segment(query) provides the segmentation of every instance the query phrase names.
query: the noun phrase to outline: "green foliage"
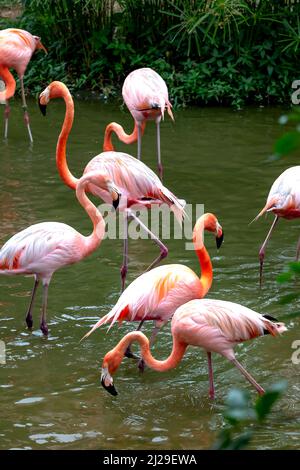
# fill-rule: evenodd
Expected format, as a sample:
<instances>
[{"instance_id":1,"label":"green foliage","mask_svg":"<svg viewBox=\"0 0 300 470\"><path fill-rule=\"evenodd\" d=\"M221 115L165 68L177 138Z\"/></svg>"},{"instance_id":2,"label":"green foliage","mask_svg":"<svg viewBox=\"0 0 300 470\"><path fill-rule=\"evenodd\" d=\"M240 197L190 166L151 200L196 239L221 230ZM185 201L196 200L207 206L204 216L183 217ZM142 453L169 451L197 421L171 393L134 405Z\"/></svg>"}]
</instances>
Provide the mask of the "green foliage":
<instances>
[{"instance_id":1,"label":"green foliage","mask_svg":"<svg viewBox=\"0 0 300 470\"><path fill-rule=\"evenodd\" d=\"M283 52L289 50L293 53L297 53L299 46L300 48L300 19L298 14L297 16L297 21L295 27L289 23L286 19L283 20L283 24L286 28L286 32L281 34L281 35L286 38L279 41L285 45L284 49L283 47Z\"/></svg>"},{"instance_id":2,"label":"green foliage","mask_svg":"<svg viewBox=\"0 0 300 470\"><path fill-rule=\"evenodd\" d=\"M225 427L219 434L212 448L216 450L236 450L245 448L249 443L253 437L254 433L259 429L270 414L273 406L280 398L283 394L287 386L285 380L271 385L264 395L258 397L254 404L251 402L249 392L233 389L230 391L226 400L226 408L223 414L224 418L227 423Z\"/></svg>"},{"instance_id":3,"label":"green foliage","mask_svg":"<svg viewBox=\"0 0 300 470\"><path fill-rule=\"evenodd\" d=\"M24 81L29 90L36 92L39 82L48 83L57 72L56 79L64 79L73 90L92 89L107 97L118 93L126 75L135 68L147 66L154 68L167 82L172 100L177 107L189 104L229 105L239 108L248 103L266 104L289 102L292 81L299 78L300 4L290 4L286 1L218 0L76 0L23 0L23 12L20 18L13 20L4 18L0 19L2 28L11 26L20 27L40 36L49 51L47 58L36 55L30 63Z\"/></svg>"},{"instance_id":4,"label":"green foliage","mask_svg":"<svg viewBox=\"0 0 300 470\"><path fill-rule=\"evenodd\" d=\"M297 287L296 291L285 295L281 297L280 302L283 306L284 305L288 304L300 298L299 284L300 278L300 262L292 262L288 264L288 268L277 277L277 281L282 284L285 283L289 283ZM285 318L289 317L290 318L294 317L299 316L299 312L295 312L288 314Z\"/></svg>"},{"instance_id":5,"label":"green foliage","mask_svg":"<svg viewBox=\"0 0 300 470\"><path fill-rule=\"evenodd\" d=\"M300 107L295 106L290 114L281 116L279 122L284 125L288 124L292 124L295 128L293 130L286 132L276 141L274 147L274 151L275 155L279 157L284 156L300 148Z\"/></svg>"}]
</instances>

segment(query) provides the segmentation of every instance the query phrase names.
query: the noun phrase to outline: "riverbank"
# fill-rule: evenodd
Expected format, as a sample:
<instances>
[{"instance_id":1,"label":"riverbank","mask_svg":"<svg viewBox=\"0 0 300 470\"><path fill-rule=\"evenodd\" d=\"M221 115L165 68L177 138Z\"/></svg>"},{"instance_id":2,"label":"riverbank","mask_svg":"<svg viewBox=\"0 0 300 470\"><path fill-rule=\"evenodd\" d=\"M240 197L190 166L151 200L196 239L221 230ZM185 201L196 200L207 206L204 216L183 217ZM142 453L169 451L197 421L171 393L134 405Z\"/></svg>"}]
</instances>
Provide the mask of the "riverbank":
<instances>
[{"instance_id":1,"label":"riverbank","mask_svg":"<svg viewBox=\"0 0 300 470\"><path fill-rule=\"evenodd\" d=\"M162 0L125 0L117 2L113 0L72 2L43 2L36 0L23 2L23 10L17 10L19 14L0 18L1 27L19 27L39 35L50 53L46 56L41 52L36 53L29 64L25 78L27 92L35 95L52 80L62 80L73 92L92 91L105 100L120 96L122 84L127 74L133 69L148 66L156 70L165 80L168 86L171 100L175 107L190 105L214 105L231 106L238 109L248 104L264 105L290 103L293 81L300 78L299 54L300 48L299 16L300 12L300 2L278 1L275 7L272 1L256 2L245 0L219 3L213 0L203 0L170 2Z\"/></svg>"}]
</instances>

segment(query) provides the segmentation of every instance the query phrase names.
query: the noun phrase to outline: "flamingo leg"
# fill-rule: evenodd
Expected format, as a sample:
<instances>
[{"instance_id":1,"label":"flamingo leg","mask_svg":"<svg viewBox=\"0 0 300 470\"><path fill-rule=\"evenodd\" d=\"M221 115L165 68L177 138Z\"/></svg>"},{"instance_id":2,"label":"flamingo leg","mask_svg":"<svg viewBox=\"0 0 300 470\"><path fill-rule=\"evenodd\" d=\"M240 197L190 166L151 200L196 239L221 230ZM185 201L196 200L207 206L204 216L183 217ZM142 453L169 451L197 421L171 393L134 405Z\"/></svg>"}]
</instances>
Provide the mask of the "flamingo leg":
<instances>
[{"instance_id":1,"label":"flamingo leg","mask_svg":"<svg viewBox=\"0 0 300 470\"><path fill-rule=\"evenodd\" d=\"M33 325L32 308L33 310L34 301L36 293L39 283L39 278L38 280L36 276L35 279L34 285L32 291L30 303L28 309L26 316L26 323L28 328L31 329Z\"/></svg>"},{"instance_id":2,"label":"flamingo leg","mask_svg":"<svg viewBox=\"0 0 300 470\"><path fill-rule=\"evenodd\" d=\"M151 238L158 246L160 250L160 254L150 265L147 269L146 272L150 270L158 264L159 264L161 260L165 258L168 254L168 249L163 243L142 221L129 209L127 209L127 210L130 215L140 226L145 232L149 234Z\"/></svg>"},{"instance_id":3,"label":"flamingo leg","mask_svg":"<svg viewBox=\"0 0 300 470\"><path fill-rule=\"evenodd\" d=\"M280 218L276 215L271 227L268 233L266 238L261 247L259 252L260 266L260 288L262 285L263 265L264 261L265 253L265 249L267 244L276 225L279 219Z\"/></svg>"},{"instance_id":4,"label":"flamingo leg","mask_svg":"<svg viewBox=\"0 0 300 470\"><path fill-rule=\"evenodd\" d=\"M133 353L131 349L131 343L127 348L124 354L125 357L130 358L137 359L141 359ZM141 328L144 322L144 320L142 320L139 324L136 330L137 331L139 331Z\"/></svg>"},{"instance_id":5,"label":"flamingo leg","mask_svg":"<svg viewBox=\"0 0 300 470\"><path fill-rule=\"evenodd\" d=\"M30 126L29 119L29 114L28 114L24 88L23 77L20 77L21 90L22 96L22 106L24 113L24 121L28 131L29 137L31 144L33 141L33 139Z\"/></svg>"},{"instance_id":6,"label":"flamingo leg","mask_svg":"<svg viewBox=\"0 0 300 470\"><path fill-rule=\"evenodd\" d=\"M158 167L158 171L160 179L163 180L163 168L161 160L161 152L160 133L160 118L156 121L157 139L157 151Z\"/></svg>"},{"instance_id":7,"label":"flamingo leg","mask_svg":"<svg viewBox=\"0 0 300 470\"><path fill-rule=\"evenodd\" d=\"M4 135L4 139L7 139L8 137L8 125L10 110L9 102L7 101L6 100L4 115L5 122Z\"/></svg>"},{"instance_id":8,"label":"flamingo leg","mask_svg":"<svg viewBox=\"0 0 300 470\"><path fill-rule=\"evenodd\" d=\"M142 127L140 123L137 123L138 140L137 143L137 156L138 160L141 160L141 149L142 131Z\"/></svg>"},{"instance_id":9,"label":"flamingo leg","mask_svg":"<svg viewBox=\"0 0 300 470\"><path fill-rule=\"evenodd\" d=\"M257 390L258 394L262 395L266 392L265 391L246 370L238 361L235 357L234 359L231 359L231 361L241 372L244 376L254 387Z\"/></svg>"},{"instance_id":10,"label":"flamingo leg","mask_svg":"<svg viewBox=\"0 0 300 470\"><path fill-rule=\"evenodd\" d=\"M299 261L300 253L300 237L299 237L297 245L296 256L296 261Z\"/></svg>"},{"instance_id":11,"label":"flamingo leg","mask_svg":"<svg viewBox=\"0 0 300 470\"><path fill-rule=\"evenodd\" d=\"M124 232L123 253L123 263L121 267L120 274L121 272L121 292L123 292L125 288L126 277L128 270L128 214L129 213L125 212L124 217Z\"/></svg>"},{"instance_id":12,"label":"flamingo leg","mask_svg":"<svg viewBox=\"0 0 300 470\"><path fill-rule=\"evenodd\" d=\"M49 283L47 282L48 283L43 283L43 300L41 317L40 324L40 328L42 332L45 336L48 336L48 327L46 321L47 303L48 297L48 293Z\"/></svg>"},{"instance_id":13,"label":"flamingo leg","mask_svg":"<svg viewBox=\"0 0 300 470\"><path fill-rule=\"evenodd\" d=\"M213 369L212 365L211 352L207 351L208 366L209 378L209 397L210 399L214 399L215 397L215 393L213 375Z\"/></svg>"}]
</instances>

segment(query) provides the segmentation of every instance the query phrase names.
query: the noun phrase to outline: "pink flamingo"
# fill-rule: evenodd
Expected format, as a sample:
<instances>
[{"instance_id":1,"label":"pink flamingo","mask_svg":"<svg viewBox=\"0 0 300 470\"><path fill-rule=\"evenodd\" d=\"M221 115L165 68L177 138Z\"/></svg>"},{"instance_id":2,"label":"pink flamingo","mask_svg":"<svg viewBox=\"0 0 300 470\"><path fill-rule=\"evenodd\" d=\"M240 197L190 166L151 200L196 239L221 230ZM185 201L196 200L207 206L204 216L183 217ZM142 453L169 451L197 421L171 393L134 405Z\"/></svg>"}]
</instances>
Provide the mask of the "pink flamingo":
<instances>
[{"instance_id":1,"label":"pink flamingo","mask_svg":"<svg viewBox=\"0 0 300 470\"><path fill-rule=\"evenodd\" d=\"M134 130L130 135L126 134L122 126L114 122L110 123L106 128L105 133L103 151L114 150L111 140L112 132L116 132L118 139L125 143L130 144L138 140L138 159L141 160L141 139L144 132L147 121L154 120L157 128L157 147L158 169L161 180L163 173L163 167L161 161L160 138L160 122L164 115L165 108L172 120L174 120L168 95L168 90L165 82L160 75L150 68L140 68L130 73L126 78L123 85L122 92L123 98L134 120Z\"/></svg>"},{"instance_id":2,"label":"pink flamingo","mask_svg":"<svg viewBox=\"0 0 300 470\"><path fill-rule=\"evenodd\" d=\"M294 219L300 217L300 166L295 166L284 171L274 182L269 193L266 204L264 207L254 220L256 220L266 212L273 212L275 216L274 220L265 240L262 245L259 252L260 266L260 285L262 285L263 266L265 255L265 249L273 231L279 219L279 217L287 219ZM299 260L300 250L300 238L299 238L296 251L296 260Z\"/></svg>"},{"instance_id":3,"label":"pink flamingo","mask_svg":"<svg viewBox=\"0 0 300 470\"><path fill-rule=\"evenodd\" d=\"M16 83L14 78L8 68L12 68L16 70L20 80L22 96L22 105L24 113L24 120L27 127L30 141L33 142L26 102L24 86L23 80L26 68L33 54L36 49L42 49L47 53L46 49L41 42L40 37L34 36L28 32L21 29L10 28L0 31L0 75L6 86L5 91L0 92L0 102L5 102L5 125L4 138L7 139L8 133L8 122L10 111L10 107L8 101L15 94Z\"/></svg>"},{"instance_id":4,"label":"pink flamingo","mask_svg":"<svg viewBox=\"0 0 300 470\"><path fill-rule=\"evenodd\" d=\"M48 335L48 329L46 321L46 316L48 289L52 276L56 270L68 265L78 262L95 251L102 241L105 231L105 223L101 214L85 194L86 189L89 184L95 184L110 193L113 200L117 202L119 198L119 191L107 177L95 172L85 174L79 181L76 190L77 199L89 216L93 224L93 232L88 236L84 236L68 225L56 222L46 222L35 224L16 234L6 242L0 251L0 275L33 275L35 280L30 302L26 317L27 328L33 328L32 310L36 291L41 280L43 285L43 300L40 327L44 335Z\"/></svg>"},{"instance_id":5,"label":"pink flamingo","mask_svg":"<svg viewBox=\"0 0 300 470\"><path fill-rule=\"evenodd\" d=\"M209 379L209 396L212 400L215 395L211 354L215 352L223 356L234 364L257 391L261 396L265 391L246 370L235 357L234 350L235 345L242 342L267 334L275 336L287 330L285 325L268 315L262 315L239 304L225 301L208 299L194 299L182 305L175 311L171 324L171 328L173 339L173 346L172 351L168 358L162 361L154 359L150 351L150 344L148 338L140 331L128 333L114 348L105 355L102 365L101 383L106 390L113 395L117 395L112 376L118 368L129 344L135 341L140 344L141 354L146 364L156 371L163 372L176 367L183 357L189 345L203 348L207 352Z\"/></svg>"},{"instance_id":6,"label":"pink flamingo","mask_svg":"<svg viewBox=\"0 0 300 470\"><path fill-rule=\"evenodd\" d=\"M130 207L141 208L148 208L154 205L159 205L166 203L174 213L181 224L184 213L184 201L179 201L161 182L155 173L148 167L140 161L125 153L111 151L101 153L92 159L87 165L84 172L96 171L102 174L106 174L120 189L122 196L117 210L124 212L124 234L123 263L121 269L122 290L124 290L128 264L128 219L132 218L154 241L159 246L160 254L151 264L148 269L152 268L168 255L168 249L156 235L147 228ZM54 81L40 95L39 102L42 113L46 114L46 106L51 99L61 97L65 100L66 108L65 118L56 148L56 163L61 178L69 188L75 189L78 181L69 170L66 158L66 144L72 127L74 115L74 102L67 87L62 82ZM112 204L111 194L93 184L89 184L87 190L107 203Z\"/></svg>"},{"instance_id":7,"label":"pink flamingo","mask_svg":"<svg viewBox=\"0 0 300 470\"><path fill-rule=\"evenodd\" d=\"M218 249L221 245L223 240L223 231L214 214L206 213L197 220L193 232L193 239L195 250L199 260L201 272L200 279L195 272L185 265L175 264L163 265L141 275L132 282L121 295L117 303L109 313L100 319L84 337L85 338L103 324L111 323L111 327L117 320L139 321L138 331L145 320L153 320L155 324L149 345L152 345L159 330L172 316L179 306L193 299L205 297L211 286L213 277L212 263L203 241L203 233L205 229L215 234ZM126 352L126 357L134 357L129 348ZM142 371L144 365L141 360L139 367Z\"/></svg>"}]
</instances>

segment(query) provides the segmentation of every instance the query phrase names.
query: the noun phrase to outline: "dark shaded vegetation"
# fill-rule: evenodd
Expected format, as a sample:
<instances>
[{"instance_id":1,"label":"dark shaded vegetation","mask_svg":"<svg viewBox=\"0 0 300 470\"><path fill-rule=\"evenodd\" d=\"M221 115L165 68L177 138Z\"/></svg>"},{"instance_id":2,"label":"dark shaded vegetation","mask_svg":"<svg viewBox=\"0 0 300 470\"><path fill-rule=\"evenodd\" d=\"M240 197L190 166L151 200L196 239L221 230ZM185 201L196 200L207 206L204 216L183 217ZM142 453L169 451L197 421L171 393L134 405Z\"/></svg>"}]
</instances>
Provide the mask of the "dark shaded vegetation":
<instances>
[{"instance_id":1,"label":"dark shaded vegetation","mask_svg":"<svg viewBox=\"0 0 300 470\"><path fill-rule=\"evenodd\" d=\"M154 68L167 82L174 105L196 104L217 104L230 105L238 108L248 103L263 104L289 102L292 82L300 76L299 56L300 46L300 2L284 0L273 1L231 0L67 0L22 0L22 14L15 19L0 18L1 28L13 26L22 28L42 37L43 42L50 52L46 57L41 53L36 54L28 68L25 84L32 93L36 93L53 79L63 80L73 91L88 90L97 92L105 98L119 94L124 78L133 69L146 66ZM1 5L11 3L7 0L1 0Z\"/></svg>"}]
</instances>

